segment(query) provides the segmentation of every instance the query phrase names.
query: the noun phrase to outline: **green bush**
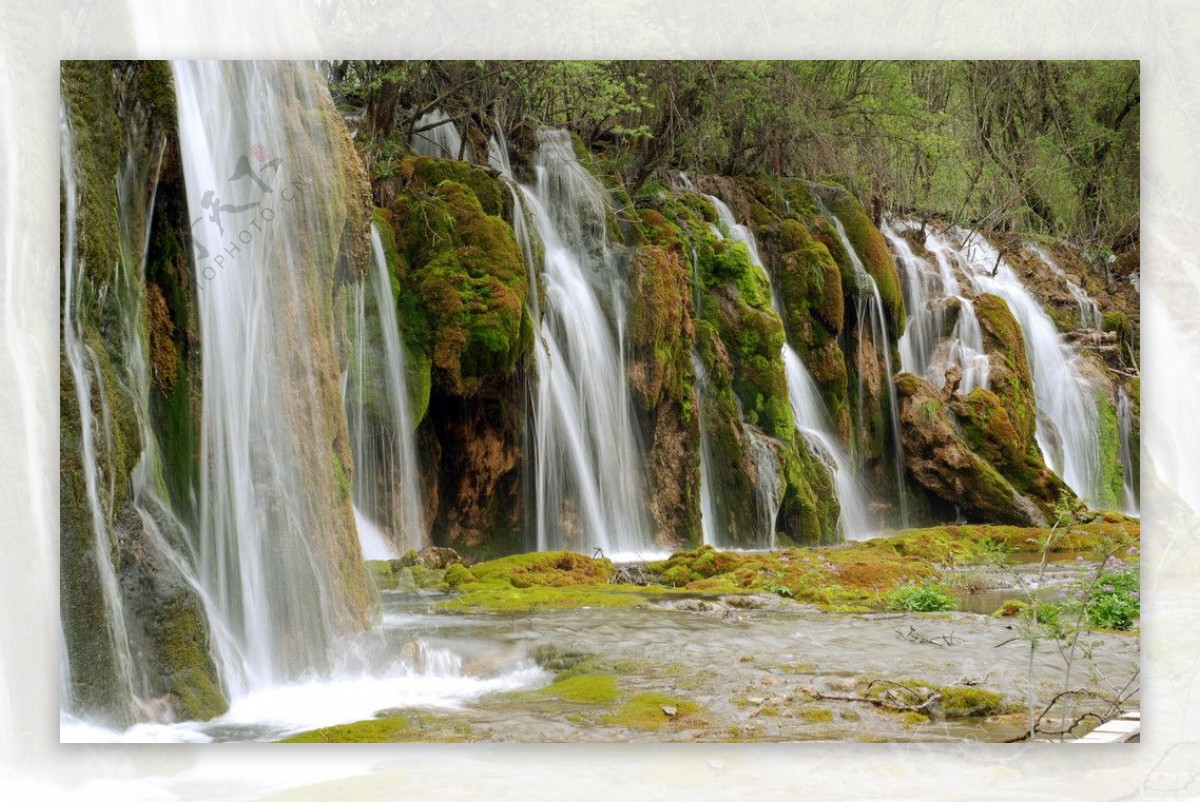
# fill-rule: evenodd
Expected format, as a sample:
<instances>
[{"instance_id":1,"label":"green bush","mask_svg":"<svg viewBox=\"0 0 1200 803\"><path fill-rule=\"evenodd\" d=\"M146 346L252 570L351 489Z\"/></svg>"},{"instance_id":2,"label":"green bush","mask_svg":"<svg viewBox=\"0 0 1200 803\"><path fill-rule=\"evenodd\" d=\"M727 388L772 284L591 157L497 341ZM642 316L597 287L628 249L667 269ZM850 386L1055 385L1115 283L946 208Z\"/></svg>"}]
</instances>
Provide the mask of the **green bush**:
<instances>
[{"instance_id":1,"label":"green bush","mask_svg":"<svg viewBox=\"0 0 1200 803\"><path fill-rule=\"evenodd\" d=\"M1103 572L1097 579L1084 603L1089 625L1095 628L1119 630L1129 630L1140 615L1140 572L1135 568Z\"/></svg>"},{"instance_id":2,"label":"green bush","mask_svg":"<svg viewBox=\"0 0 1200 803\"><path fill-rule=\"evenodd\" d=\"M943 587L931 583L919 585L909 583L898 587L888 597L888 609L896 611L918 612L945 611L955 610L956 605Z\"/></svg>"}]
</instances>

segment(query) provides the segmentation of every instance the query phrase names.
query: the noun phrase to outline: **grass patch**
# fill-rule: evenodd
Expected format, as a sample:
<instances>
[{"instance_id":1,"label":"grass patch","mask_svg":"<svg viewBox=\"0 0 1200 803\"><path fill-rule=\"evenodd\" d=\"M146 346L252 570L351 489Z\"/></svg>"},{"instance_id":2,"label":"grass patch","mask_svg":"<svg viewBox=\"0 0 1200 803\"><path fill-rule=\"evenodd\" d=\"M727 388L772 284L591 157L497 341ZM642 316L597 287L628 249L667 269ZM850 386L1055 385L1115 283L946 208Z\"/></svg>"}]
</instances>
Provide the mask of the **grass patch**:
<instances>
[{"instance_id":1,"label":"grass patch","mask_svg":"<svg viewBox=\"0 0 1200 803\"><path fill-rule=\"evenodd\" d=\"M658 730L670 723L683 721L695 716L703 710L701 706L695 702L670 694L651 692L637 695L618 706L616 710L602 719L603 724L641 730ZM674 709L674 715L669 714L667 709Z\"/></svg>"}]
</instances>

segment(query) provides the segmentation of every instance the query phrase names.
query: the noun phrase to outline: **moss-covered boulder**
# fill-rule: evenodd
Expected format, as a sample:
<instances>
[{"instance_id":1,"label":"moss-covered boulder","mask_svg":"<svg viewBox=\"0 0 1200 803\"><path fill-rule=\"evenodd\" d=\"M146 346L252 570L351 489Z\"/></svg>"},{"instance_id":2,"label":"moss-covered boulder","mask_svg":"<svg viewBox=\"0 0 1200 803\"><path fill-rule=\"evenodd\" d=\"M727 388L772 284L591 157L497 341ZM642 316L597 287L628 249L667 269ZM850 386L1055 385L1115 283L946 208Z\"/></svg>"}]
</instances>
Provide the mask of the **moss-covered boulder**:
<instances>
[{"instance_id":1,"label":"moss-covered boulder","mask_svg":"<svg viewBox=\"0 0 1200 803\"><path fill-rule=\"evenodd\" d=\"M1017 490L1034 501L1048 518L1053 518L1055 508L1064 496L1071 497L1072 493L1062 480L1046 466L1038 448L1021 447L1021 440L1012 424L1006 408L995 393L983 388L975 388L968 396L952 395L947 402L947 407L965 442L973 452L985 460L994 468Z\"/></svg>"},{"instance_id":2,"label":"moss-covered boulder","mask_svg":"<svg viewBox=\"0 0 1200 803\"><path fill-rule=\"evenodd\" d=\"M526 310L528 284L525 266L510 225L498 216L487 214L471 186L447 178L428 193L416 189L397 197L390 212L398 251L405 258L400 286L415 298L418 315L406 325L418 330L424 328L425 339L409 336L406 342L431 358L434 388L455 396L471 396L488 380L509 377L532 343L533 329Z\"/></svg>"},{"instance_id":3,"label":"moss-covered boulder","mask_svg":"<svg viewBox=\"0 0 1200 803\"><path fill-rule=\"evenodd\" d=\"M896 380L906 467L909 476L935 496L956 507L972 521L1041 526L1046 524L1046 516L1035 502L1020 492L988 461L973 451L957 429L942 397L928 382L907 373L898 376Z\"/></svg>"}]
</instances>

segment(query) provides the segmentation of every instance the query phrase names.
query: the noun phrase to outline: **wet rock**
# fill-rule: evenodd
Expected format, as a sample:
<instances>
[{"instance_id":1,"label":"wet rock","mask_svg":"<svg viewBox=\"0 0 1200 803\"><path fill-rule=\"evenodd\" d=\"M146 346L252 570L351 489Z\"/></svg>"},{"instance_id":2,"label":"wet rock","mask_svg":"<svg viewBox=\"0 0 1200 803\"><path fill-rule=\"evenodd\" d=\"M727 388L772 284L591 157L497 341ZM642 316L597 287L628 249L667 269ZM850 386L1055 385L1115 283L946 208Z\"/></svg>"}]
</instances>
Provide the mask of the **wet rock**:
<instances>
[{"instance_id":1,"label":"wet rock","mask_svg":"<svg viewBox=\"0 0 1200 803\"><path fill-rule=\"evenodd\" d=\"M964 514L974 520L1038 526L1045 526L1045 516L1035 503L1022 494L989 463L972 450L952 421L938 392L929 383L910 374L902 374L896 380L906 467L910 476L934 495L959 507Z\"/></svg>"}]
</instances>

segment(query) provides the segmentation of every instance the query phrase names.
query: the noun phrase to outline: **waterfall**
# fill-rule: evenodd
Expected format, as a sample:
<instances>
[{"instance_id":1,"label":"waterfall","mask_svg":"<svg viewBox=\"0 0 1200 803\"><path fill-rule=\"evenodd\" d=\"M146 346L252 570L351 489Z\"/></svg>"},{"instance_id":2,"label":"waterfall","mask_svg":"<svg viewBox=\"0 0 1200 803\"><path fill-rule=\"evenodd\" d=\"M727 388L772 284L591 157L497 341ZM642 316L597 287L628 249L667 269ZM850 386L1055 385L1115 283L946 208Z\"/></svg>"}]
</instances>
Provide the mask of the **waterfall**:
<instances>
[{"instance_id":1,"label":"waterfall","mask_svg":"<svg viewBox=\"0 0 1200 803\"><path fill-rule=\"evenodd\" d=\"M865 383L864 368L867 363L867 349L863 334L865 325L870 328L871 343L882 359L885 374L883 382L887 390L891 439L893 444L893 461L901 527L907 527L908 521L904 459L899 420L899 410L890 353L890 342L883 303L876 281L867 271L851 242L839 218L827 210L817 197L818 204L827 218L832 222L841 243L850 261L858 285L855 289L856 317L858 332L858 390L857 429L860 459L865 453Z\"/></svg>"},{"instance_id":2,"label":"waterfall","mask_svg":"<svg viewBox=\"0 0 1200 803\"><path fill-rule=\"evenodd\" d=\"M1117 411L1120 441L1120 457L1124 471L1122 507L1127 514L1136 516L1140 515L1140 483L1139 470L1140 456L1135 454L1132 448L1133 418L1132 409L1128 395L1124 387L1119 387Z\"/></svg>"},{"instance_id":3,"label":"waterfall","mask_svg":"<svg viewBox=\"0 0 1200 803\"><path fill-rule=\"evenodd\" d=\"M989 361L984 349L981 331L973 301L963 294L952 266L940 259L936 266L914 252L910 243L898 229L914 229L916 225L908 221L886 220L880 228L896 255L902 278L908 323L898 342L902 370L923 378L939 389L944 387L948 369L957 367L960 377L956 392L964 395L978 387L988 388ZM947 334L947 325L952 316L954 323Z\"/></svg>"},{"instance_id":4,"label":"waterfall","mask_svg":"<svg viewBox=\"0 0 1200 803\"><path fill-rule=\"evenodd\" d=\"M779 511L784 498L785 486L780 473L781 468L778 455L773 447L774 441L754 427L746 427L748 450L755 469L756 479L755 485L756 515L759 531L765 534L768 548L774 549L776 545L776 525Z\"/></svg>"},{"instance_id":5,"label":"waterfall","mask_svg":"<svg viewBox=\"0 0 1200 803\"><path fill-rule=\"evenodd\" d=\"M797 353L788 345L783 354L787 374L789 398L799 429L818 458L822 460L833 475L840 508L839 527L844 538L853 540L867 536L875 530L869 518L864 493L851 459L837 438L815 383Z\"/></svg>"},{"instance_id":6,"label":"waterfall","mask_svg":"<svg viewBox=\"0 0 1200 803\"><path fill-rule=\"evenodd\" d=\"M925 245L939 259L961 266L977 292L993 293L1006 302L1021 328L1033 379L1038 411L1036 438L1048 466L1082 498L1091 504L1099 500L1100 473L1099 414L1092 384L1082 375L1077 354L1065 341L1045 311L991 244L980 236L968 236L958 228L941 234L930 232Z\"/></svg>"},{"instance_id":7,"label":"waterfall","mask_svg":"<svg viewBox=\"0 0 1200 803\"><path fill-rule=\"evenodd\" d=\"M793 347L785 340L782 350L790 403L797 428L808 443L829 468L834 477L840 508L839 529L845 538L860 537L871 531L864 494L855 468L839 441L812 377ZM753 232L737 222L730 208L719 198L708 195L731 238L746 245L753 263L761 269L767 280L773 309L782 320L784 312L769 273L762 262ZM714 230L717 236L721 236L719 230Z\"/></svg>"},{"instance_id":8,"label":"waterfall","mask_svg":"<svg viewBox=\"0 0 1200 803\"><path fill-rule=\"evenodd\" d=\"M702 535L702 542L707 545L719 546L719 534L724 529L718 524L719 514L714 493L714 478L712 474L714 460L707 427L708 421L706 410L711 392L707 372L699 353L693 348L691 357L695 376L695 388L699 421L701 454L700 469L700 504Z\"/></svg>"},{"instance_id":9,"label":"waterfall","mask_svg":"<svg viewBox=\"0 0 1200 803\"><path fill-rule=\"evenodd\" d=\"M427 546L420 483L420 472L407 378L407 355L401 339L390 273L378 231L373 225L371 235L373 262L369 278L353 288L351 316L352 356L346 383L347 413L354 464L353 502L356 524L364 558L369 560L395 558L398 553Z\"/></svg>"},{"instance_id":10,"label":"waterfall","mask_svg":"<svg viewBox=\"0 0 1200 803\"><path fill-rule=\"evenodd\" d=\"M535 160L536 186L520 188L523 203L514 206L514 227L530 270L531 315L539 327L534 349L538 377L533 392L533 438L534 528L538 550L573 548L581 551L599 548L609 555L635 553L653 546L643 500L642 461L627 382L624 351L625 289L616 258L607 245L606 206L602 188L576 159L567 131L542 131ZM538 266L522 207L530 211L544 254L540 270L545 289L545 309L537 302ZM497 147L491 160L507 166Z\"/></svg>"},{"instance_id":11,"label":"waterfall","mask_svg":"<svg viewBox=\"0 0 1200 803\"><path fill-rule=\"evenodd\" d=\"M441 109L435 109L421 116L414 125L410 145L415 154L434 158L451 159L470 159L463 146L463 141L455 124Z\"/></svg>"},{"instance_id":12,"label":"waterfall","mask_svg":"<svg viewBox=\"0 0 1200 803\"><path fill-rule=\"evenodd\" d=\"M325 131L295 122L330 101L316 74L279 62L176 62L173 66L183 167L197 260L198 312L202 349L200 517L192 539L199 579L214 607L216 650L222 679L233 696L312 671L327 671L338 640L364 624L365 590L349 585L356 576L344 566L346 549L355 550L345 435L333 341L332 274L342 232L332 231L341 187L337 158Z\"/></svg>"},{"instance_id":13,"label":"waterfall","mask_svg":"<svg viewBox=\"0 0 1200 803\"><path fill-rule=\"evenodd\" d=\"M99 362L92 347L84 342L82 316L85 305L98 305L98 298L83 298L85 266L80 261L77 245L79 206L80 200L72 135L65 108L60 107L61 156L64 205L63 304L62 347L71 373L81 425L81 446L87 505L91 521L93 559L105 612L103 625L107 630L120 698L132 702L141 690L134 662L116 570L114 565L115 535L111 530L115 477L102 477L100 449L104 451L104 465L113 467L111 412ZM93 399L99 401L100 415L98 420L93 408Z\"/></svg>"},{"instance_id":14,"label":"waterfall","mask_svg":"<svg viewBox=\"0 0 1200 803\"><path fill-rule=\"evenodd\" d=\"M1063 280L1079 309L1081 327L1098 330L1103 329L1103 318L1098 304L1073 280L1069 277L1065 271L1051 256L1046 250L1036 243L1028 242L1028 247L1054 274Z\"/></svg>"}]
</instances>

